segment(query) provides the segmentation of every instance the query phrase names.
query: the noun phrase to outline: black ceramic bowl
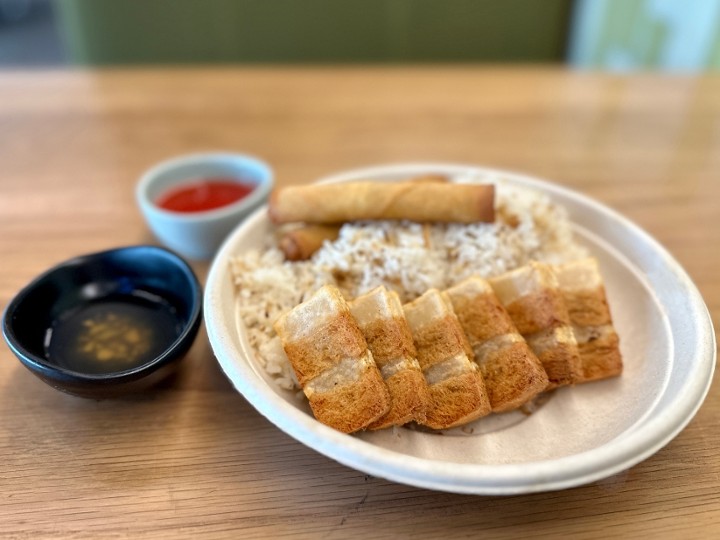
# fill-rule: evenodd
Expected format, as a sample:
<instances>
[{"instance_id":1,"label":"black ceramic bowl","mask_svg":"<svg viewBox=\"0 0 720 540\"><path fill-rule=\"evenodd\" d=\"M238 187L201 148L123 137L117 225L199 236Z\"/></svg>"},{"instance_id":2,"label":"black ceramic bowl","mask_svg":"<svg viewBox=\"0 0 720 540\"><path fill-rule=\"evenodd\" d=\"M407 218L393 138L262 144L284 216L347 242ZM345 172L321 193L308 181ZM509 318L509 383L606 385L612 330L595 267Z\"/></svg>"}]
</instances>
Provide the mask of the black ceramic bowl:
<instances>
[{"instance_id":1,"label":"black ceramic bowl","mask_svg":"<svg viewBox=\"0 0 720 540\"><path fill-rule=\"evenodd\" d=\"M54 267L31 282L10 302L3 316L3 335L12 351L29 370L54 388L83 397L106 398L144 389L158 382L173 371L180 359L186 354L197 334L201 320L202 291L198 280L186 262L171 251L155 246L130 246L78 257Z\"/></svg>"}]
</instances>

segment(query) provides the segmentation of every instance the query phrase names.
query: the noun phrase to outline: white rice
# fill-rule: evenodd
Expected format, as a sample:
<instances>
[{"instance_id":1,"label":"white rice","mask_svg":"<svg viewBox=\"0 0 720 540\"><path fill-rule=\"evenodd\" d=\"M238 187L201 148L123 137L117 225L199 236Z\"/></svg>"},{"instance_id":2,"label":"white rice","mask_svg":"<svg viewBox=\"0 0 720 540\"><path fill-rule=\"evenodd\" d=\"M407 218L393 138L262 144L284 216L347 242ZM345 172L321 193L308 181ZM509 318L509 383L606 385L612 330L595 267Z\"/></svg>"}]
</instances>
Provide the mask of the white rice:
<instances>
[{"instance_id":1,"label":"white rice","mask_svg":"<svg viewBox=\"0 0 720 540\"><path fill-rule=\"evenodd\" d=\"M348 299L364 293L382 284L398 292L403 301L412 300L430 288L444 289L472 275L491 277L536 260L555 264L587 256L585 249L574 242L566 212L541 193L495 181L497 218L494 223L431 225L406 222L365 222L344 224L336 241L326 243L309 261L286 262L282 253L270 240L267 249L249 251L230 260L238 297L238 312L247 329L249 341L256 353L258 361L280 386L287 389L298 389L292 369L271 325L280 315L303 301L323 284L336 284ZM477 181L464 178L456 181Z\"/></svg>"}]
</instances>

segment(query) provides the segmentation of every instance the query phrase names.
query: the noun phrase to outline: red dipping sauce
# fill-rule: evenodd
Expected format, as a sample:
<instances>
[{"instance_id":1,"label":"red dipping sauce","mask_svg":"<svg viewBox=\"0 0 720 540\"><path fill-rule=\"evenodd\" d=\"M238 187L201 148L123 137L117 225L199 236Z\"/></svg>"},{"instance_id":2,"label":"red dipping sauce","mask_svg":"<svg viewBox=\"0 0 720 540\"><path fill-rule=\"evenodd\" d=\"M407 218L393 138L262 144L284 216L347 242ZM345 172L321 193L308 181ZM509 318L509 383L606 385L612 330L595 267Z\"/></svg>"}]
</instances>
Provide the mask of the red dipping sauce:
<instances>
[{"instance_id":1,"label":"red dipping sauce","mask_svg":"<svg viewBox=\"0 0 720 540\"><path fill-rule=\"evenodd\" d=\"M207 178L187 183L168 190L161 194L156 201L157 205L166 210L189 213L208 211L232 204L242 199L251 193L255 186L239 182L233 179L221 178Z\"/></svg>"}]
</instances>

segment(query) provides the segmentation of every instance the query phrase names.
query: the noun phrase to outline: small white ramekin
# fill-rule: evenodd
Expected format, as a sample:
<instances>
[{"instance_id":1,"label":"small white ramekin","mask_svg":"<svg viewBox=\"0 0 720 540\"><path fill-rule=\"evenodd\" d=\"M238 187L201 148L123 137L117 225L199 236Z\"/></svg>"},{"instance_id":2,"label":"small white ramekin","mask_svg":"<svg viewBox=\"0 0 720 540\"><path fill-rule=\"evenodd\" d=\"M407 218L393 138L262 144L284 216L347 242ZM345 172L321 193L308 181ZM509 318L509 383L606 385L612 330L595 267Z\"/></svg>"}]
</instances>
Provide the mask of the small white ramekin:
<instances>
[{"instance_id":1,"label":"small white ramekin","mask_svg":"<svg viewBox=\"0 0 720 540\"><path fill-rule=\"evenodd\" d=\"M273 173L268 164L255 157L232 153L202 153L178 157L160 163L143 174L136 188L136 200L150 229L163 244L188 259L202 260L210 259L231 230L258 207L266 202L273 185ZM250 183L255 186L251 193L237 202L212 210L191 213L168 211L158 206L156 202L159 196L171 188L195 180L212 177L235 178L244 183Z\"/></svg>"}]
</instances>

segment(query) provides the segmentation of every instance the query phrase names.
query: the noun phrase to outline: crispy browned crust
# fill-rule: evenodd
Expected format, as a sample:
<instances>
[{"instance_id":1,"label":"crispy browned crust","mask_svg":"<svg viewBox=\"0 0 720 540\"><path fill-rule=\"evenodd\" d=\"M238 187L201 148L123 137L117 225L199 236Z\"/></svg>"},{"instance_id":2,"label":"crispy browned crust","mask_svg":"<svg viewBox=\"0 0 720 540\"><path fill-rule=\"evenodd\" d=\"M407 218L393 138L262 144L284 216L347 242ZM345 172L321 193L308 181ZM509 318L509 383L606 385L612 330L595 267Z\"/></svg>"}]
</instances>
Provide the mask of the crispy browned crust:
<instances>
[{"instance_id":1,"label":"crispy browned crust","mask_svg":"<svg viewBox=\"0 0 720 540\"><path fill-rule=\"evenodd\" d=\"M582 367L582 374L579 382L588 382L620 375L622 373L623 365L618 336L612 327L612 318L605 291L596 262L592 259L578 260L559 267L558 272L561 277L567 277L566 272L573 273L581 270L591 277L587 282L588 286L582 289L580 283L562 288L563 279L560 280L562 293L569 312L569 318L578 336L578 346Z\"/></svg>"},{"instance_id":2,"label":"crispy browned crust","mask_svg":"<svg viewBox=\"0 0 720 540\"><path fill-rule=\"evenodd\" d=\"M537 356L546 372L549 382L546 390L550 390L560 386L570 385L574 384L582 379L582 366L577 345L575 342L569 343L557 342L555 345L540 352Z\"/></svg>"},{"instance_id":3,"label":"crispy browned crust","mask_svg":"<svg viewBox=\"0 0 720 540\"><path fill-rule=\"evenodd\" d=\"M342 358L360 358L367 348L366 342L358 326L349 311L344 311L317 325L312 335L298 339L284 339L281 329L276 328L283 342L284 349L290 361L300 385L304 387L306 383L337 364Z\"/></svg>"},{"instance_id":4,"label":"crispy browned crust","mask_svg":"<svg viewBox=\"0 0 720 540\"><path fill-rule=\"evenodd\" d=\"M569 321L567 309L564 303L563 296L559 290L545 287L539 290L523 296L506 306L507 311L518 330L523 335L527 335L560 325L567 325Z\"/></svg>"},{"instance_id":5,"label":"crispy browned crust","mask_svg":"<svg viewBox=\"0 0 720 540\"><path fill-rule=\"evenodd\" d=\"M503 412L515 409L528 401L544 390L547 386L549 381L544 368L538 359L525 342L518 342L503 348L492 355L482 364L481 369L493 412Z\"/></svg>"},{"instance_id":6,"label":"crispy browned crust","mask_svg":"<svg viewBox=\"0 0 720 540\"><path fill-rule=\"evenodd\" d=\"M594 289L575 291L562 291L563 296L568 310L570 321L577 326L599 326L612 323L604 289L602 286Z\"/></svg>"},{"instance_id":7,"label":"crispy browned crust","mask_svg":"<svg viewBox=\"0 0 720 540\"><path fill-rule=\"evenodd\" d=\"M350 433L364 428L385 414L390 409L390 394L368 350L365 340L340 291L333 286L324 286L310 299L279 319L274 326L299 381L305 392L315 417L321 422L342 432ZM348 360L354 369L345 373L342 379L338 378L329 391L323 383L312 388L309 383L318 376ZM311 302L316 300L332 304L334 313L323 318L321 313L317 313L318 305ZM326 295L319 298L315 295Z\"/></svg>"},{"instance_id":8,"label":"crispy browned crust","mask_svg":"<svg viewBox=\"0 0 720 540\"><path fill-rule=\"evenodd\" d=\"M481 374L477 371L473 370L429 386L430 399L426 419L424 424L434 429L447 429L461 425L482 417L490 413L491 409Z\"/></svg>"},{"instance_id":9,"label":"crispy browned crust","mask_svg":"<svg viewBox=\"0 0 720 540\"><path fill-rule=\"evenodd\" d=\"M399 358L405 358L409 359L416 358L417 354L407 322L404 318L392 317L393 318L376 320L363 326L362 330L369 348L372 353L377 365L382 368L386 364Z\"/></svg>"},{"instance_id":10,"label":"crispy browned crust","mask_svg":"<svg viewBox=\"0 0 720 540\"><path fill-rule=\"evenodd\" d=\"M390 393L391 405L389 412L372 424L369 429L381 429L396 425L402 425L412 421L424 422L429 398L427 384L423 375L418 369L404 369L385 380L387 386ZM381 368L391 362L401 359L414 360L417 354L409 327L405 318L393 317L374 321L362 326L362 330L377 365Z\"/></svg>"},{"instance_id":11,"label":"crispy browned crust","mask_svg":"<svg viewBox=\"0 0 720 540\"><path fill-rule=\"evenodd\" d=\"M542 365L524 341L503 347L492 354L481 363L481 370L493 412L501 412L511 410L520 406L545 389L549 381ZM510 316L494 293L489 291L471 296L460 294L448 294L466 336L473 347L480 345L493 338L509 334L517 334L518 331Z\"/></svg>"},{"instance_id":12,"label":"crispy browned crust","mask_svg":"<svg viewBox=\"0 0 720 540\"><path fill-rule=\"evenodd\" d=\"M391 406L387 413L368 427L374 430L381 429L396 425L403 425L412 421L424 423L426 419L426 413L430 397L427 384L423 375L420 371L412 369L405 369L388 378L385 382L390 394Z\"/></svg>"},{"instance_id":13,"label":"crispy browned crust","mask_svg":"<svg viewBox=\"0 0 720 540\"><path fill-rule=\"evenodd\" d=\"M448 361L456 362L461 371L449 371L444 379L428 385L430 399L424 424L435 429L446 429L466 423L486 415L490 413L490 405L481 372L472 361L472 350L449 301L436 290L426 292L436 296L426 301L439 302L434 316L415 327L410 326L420 365L426 376L429 369ZM422 301L422 297L414 302Z\"/></svg>"},{"instance_id":14,"label":"crispy browned crust","mask_svg":"<svg viewBox=\"0 0 720 540\"><path fill-rule=\"evenodd\" d=\"M451 296L452 306L471 345L484 342L496 336L518 332L507 312L495 295L491 293L477 295L471 298L464 296Z\"/></svg>"},{"instance_id":15,"label":"crispy browned crust","mask_svg":"<svg viewBox=\"0 0 720 540\"><path fill-rule=\"evenodd\" d=\"M414 420L423 421L429 398L426 381L416 362L416 353L411 332L398 297L384 289L375 289L351 303L351 313L355 315L377 365L382 369L387 368L387 373L381 372L390 393L391 405L389 412L372 424L369 429L380 429L396 425L401 425Z\"/></svg>"},{"instance_id":16,"label":"crispy browned crust","mask_svg":"<svg viewBox=\"0 0 720 540\"><path fill-rule=\"evenodd\" d=\"M619 348L619 339L616 333L614 333L578 345L582 362L582 376L579 382L588 382L603 379L620 375L623 369L623 364L621 354Z\"/></svg>"},{"instance_id":17,"label":"crispy browned crust","mask_svg":"<svg viewBox=\"0 0 720 540\"><path fill-rule=\"evenodd\" d=\"M457 319L453 314L449 314L430 323L419 332L413 335L414 342L417 350L417 357L422 370L444 361L460 353L466 353L470 347Z\"/></svg>"},{"instance_id":18,"label":"crispy browned crust","mask_svg":"<svg viewBox=\"0 0 720 540\"><path fill-rule=\"evenodd\" d=\"M544 279L538 284L536 289L508 303L505 307L521 335L528 340L531 349L537 356L546 372L549 382L548 389L575 383L582 377L582 370L576 342L573 338L566 342L557 342L552 346L539 347L531 341L530 336L565 328L571 336L569 314L563 295L558 286L554 271L546 264L534 262L529 265L533 271L540 272Z\"/></svg>"},{"instance_id":19,"label":"crispy browned crust","mask_svg":"<svg viewBox=\"0 0 720 540\"><path fill-rule=\"evenodd\" d=\"M390 394L377 368L373 365L366 368L360 376L358 381L337 388L332 391L312 394L309 398L309 402L314 415L321 422L342 432L350 433L363 429L384 415L390 408Z\"/></svg>"}]
</instances>

